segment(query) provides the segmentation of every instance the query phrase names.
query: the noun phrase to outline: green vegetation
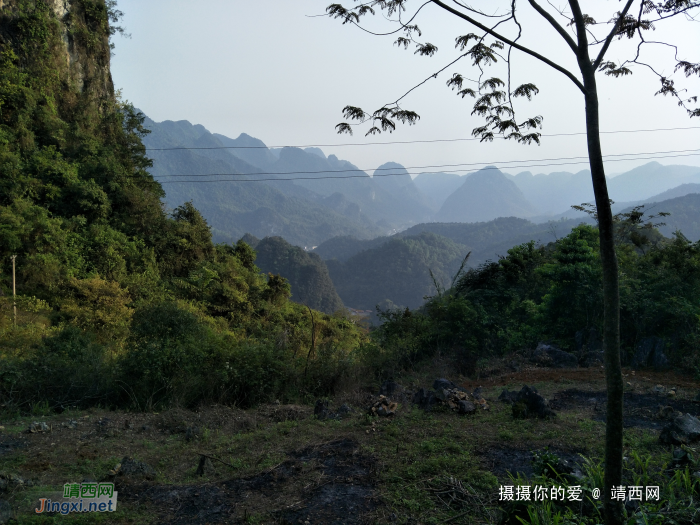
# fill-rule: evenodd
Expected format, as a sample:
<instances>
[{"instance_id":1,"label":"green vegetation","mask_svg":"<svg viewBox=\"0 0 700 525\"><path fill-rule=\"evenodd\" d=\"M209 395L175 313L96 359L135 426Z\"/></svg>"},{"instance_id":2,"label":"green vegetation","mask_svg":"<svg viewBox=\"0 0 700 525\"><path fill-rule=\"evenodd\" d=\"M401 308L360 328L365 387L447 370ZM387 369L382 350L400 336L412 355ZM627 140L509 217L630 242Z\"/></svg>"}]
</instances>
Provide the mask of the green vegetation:
<instances>
[{"instance_id":1,"label":"green vegetation","mask_svg":"<svg viewBox=\"0 0 700 525\"><path fill-rule=\"evenodd\" d=\"M443 285L449 282L467 253L465 248L444 237L430 233L422 233L412 237L392 237L379 247L368 249L351 257L344 263L334 260L326 261L332 280L339 295L347 306L362 309L373 309L379 304L392 304L398 307L418 308L424 303L424 297L434 292L436 283Z\"/></svg>"},{"instance_id":2,"label":"green vegetation","mask_svg":"<svg viewBox=\"0 0 700 525\"><path fill-rule=\"evenodd\" d=\"M413 364L418 359L446 352L453 355L464 372L473 373L478 359L536 347L538 341L550 341L569 351L579 352L586 343L592 350L595 342L584 340L593 328L600 334L602 327L602 285L597 230L594 226L580 225L567 236L545 247L537 247L533 241L511 248L505 257L459 275L451 289L439 290L417 311L387 311L382 314L386 322L373 334L378 348L372 355L374 362ZM669 342L665 350L673 362L700 374L700 302L700 244L690 242L680 234L672 240L663 240L635 210L618 218L618 254L621 270L621 316L623 357L629 359L640 341L647 337L660 337Z\"/></svg>"},{"instance_id":3,"label":"green vegetation","mask_svg":"<svg viewBox=\"0 0 700 525\"><path fill-rule=\"evenodd\" d=\"M288 280L292 288L292 300L323 312L331 314L343 309L343 303L337 293L329 275L327 267L318 255L314 253L308 253L301 248L290 244L280 237L267 237L256 244L257 257L256 262L262 271L281 275Z\"/></svg>"},{"instance_id":4,"label":"green vegetation","mask_svg":"<svg viewBox=\"0 0 700 525\"><path fill-rule=\"evenodd\" d=\"M117 16L112 2L78 0L60 21L50 2L19 0L3 8L0 23L8 36L0 45L0 235L0 391L4 410L26 412L95 405L147 408L172 404L195 405L208 400L247 405L274 398L299 398L330 393L365 335L346 318L315 313L289 300L290 284L278 275L263 275L255 265L255 253L247 244L215 245L207 222L189 202L166 214L161 199L165 193L148 172L152 162L145 155L143 116L114 96L109 71L109 19ZM11 255L17 255L18 320L13 325ZM82 68L72 69L65 53L72 53ZM62 30L67 29L68 46L63 39Z\"/></svg>"}]
</instances>

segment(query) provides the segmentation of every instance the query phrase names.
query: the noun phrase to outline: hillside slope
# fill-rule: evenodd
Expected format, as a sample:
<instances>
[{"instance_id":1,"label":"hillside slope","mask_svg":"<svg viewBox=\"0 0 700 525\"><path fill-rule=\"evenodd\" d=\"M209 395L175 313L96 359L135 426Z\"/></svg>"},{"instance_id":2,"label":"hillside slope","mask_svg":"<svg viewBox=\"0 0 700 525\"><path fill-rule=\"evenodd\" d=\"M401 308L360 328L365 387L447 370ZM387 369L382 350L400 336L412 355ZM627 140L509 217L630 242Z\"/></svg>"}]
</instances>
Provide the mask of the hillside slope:
<instances>
[{"instance_id":1,"label":"hillside slope","mask_svg":"<svg viewBox=\"0 0 700 525\"><path fill-rule=\"evenodd\" d=\"M447 198L439 211L435 216L435 220L439 222L474 222L487 221L501 217L526 217L536 215L537 211L525 197L520 189L499 170L492 165L466 177L462 185Z\"/></svg>"},{"instance_id":2,"label":"hillside slope","mask_svg":"<svg viewBox=\"0 0 700 525\"><path fill-rule=\"evenodd\" d=\"M263 272L268 273L278 274L286 278L292 287L292 300L331 315L337 311L343 309L343 303L336 291L325 264L318 255L306 252L297 246L293 246L280 237L266 237L255 244L255 249L257 253L256 264Z\"/></svg>"}]
</instances>

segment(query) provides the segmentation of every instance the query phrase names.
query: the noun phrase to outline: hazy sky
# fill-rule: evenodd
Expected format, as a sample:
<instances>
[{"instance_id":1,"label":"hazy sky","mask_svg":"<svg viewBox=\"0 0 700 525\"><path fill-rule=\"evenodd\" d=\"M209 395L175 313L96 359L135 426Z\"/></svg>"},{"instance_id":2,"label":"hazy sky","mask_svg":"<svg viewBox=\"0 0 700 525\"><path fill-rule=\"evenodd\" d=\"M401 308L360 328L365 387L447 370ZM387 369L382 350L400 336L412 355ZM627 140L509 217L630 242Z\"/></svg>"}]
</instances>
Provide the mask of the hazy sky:
<instances>
[{"instance_id":1,"label":"hazy sky","mask_svg":"<svg viewBox=\"0 0 700 525\"><path fill-rule=\"evenodd\" d=\"M187 120L233 138L244 132L263 140L268 146L306 145L469 138L472 129L484 121L471 114L472 98L459 99L445 84L455 71L473 79L479 74L466 57L404 98L403 107L419 112L422 120L415 126L401 126L393 133L364 138L367 127L358 128L353 136L335 134L334 126L342 120L341 109L348 104L372 110L394 100L460 55L454 46L454 38L475 30L434 4L426 5L416 20L423 33L422 40L438 45L439 52L430 59L392 45L397 36L375 36L322 15L329 0L119 0L119 7L125 14L123 22L132 39L116 37L112 69L115 85L127 99L155 120ZM691 119L671 98L653 97L660 83L645 67L635 66L633 75L618 79L598 75L602 131L695 127L689 130L602 135L605 155L634 153L647 158L650 153L700 148L700 118ZM532 168L504 169L511 172L578 171L587 167L584 159L578 164L539 160L586 156L584 135L543 137L541 146L527 146L508 141L358 146L351 147L323 146L324 152L350 161L368 171L389 160L410 167L472 163L474 168L516 160L530 161ZM539 114L544 117L543 135L585 132L583 96L570 80L520 52L513 51L513 83L534 82L540 90L539 96L516 105L520 119ZM524 2L521 3L522 42L576 72L574 57L558 35ZM700 24L680 19L659 24L649 38L679 45L678 58L700 61ZM673 48L658 45L645 48L642 57L657 66L661 75L673 74ZM606 21L621 4L612 0L582 1L583 7L598 21ZM618 62L634 55L627 41L614 41L606 58ZM606 163L607 174L619 173L651 160L641 159ZM700 155L658 159L663 164L700 165ZM700 94L700 80L689 81L679 72L673 76L678 86L687 86L690 94ZM396 26L379 15L366 20L374 31L393 30ZM491 10L507 2L474 1L472 5ZM500 63L486 74L504 78ZM411 1L407 4L411 13L423 2ZM440 167L410 171L443 171Z\"/></svg>"}]
</instances>

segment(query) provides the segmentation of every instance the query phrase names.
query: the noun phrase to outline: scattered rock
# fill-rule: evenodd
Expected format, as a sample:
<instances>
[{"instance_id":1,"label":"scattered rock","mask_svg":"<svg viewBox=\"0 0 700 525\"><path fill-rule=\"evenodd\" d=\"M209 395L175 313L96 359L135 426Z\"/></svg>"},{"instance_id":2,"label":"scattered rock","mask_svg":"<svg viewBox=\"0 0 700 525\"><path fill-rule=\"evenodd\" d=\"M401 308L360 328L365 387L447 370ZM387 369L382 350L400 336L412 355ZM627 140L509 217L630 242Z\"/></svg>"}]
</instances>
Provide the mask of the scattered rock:
<instances>
[{"instance_id":1,"label":"scattered rock","mask_svg":"<svg viewBox=\"0 0 700 525\"><path fill-rule=\"evenodd\" d=\"M425 410L429 410L432 406L437 404L441 401L436 397L435 398L435 393L431 391L426 391L423 387L414 394L412 401L415 404L419 405L419 407Z\"/></svg>"},{"instance_id":2,"label":"scattered rock","mask_svg":"<svg viewBox=\"0 0 700 525\"><path fill-rule=\"evenodd\" d=\"M156 475L156 471L150 466L142 462L126 456L121 462L118 468L114 469L115 473L125 476L137 478L154 479Z\"/></svg>"},{"instance_id":3,"label":"scattered rock","mask_svg":"<svg viewBox=\"0 0 700 525\"><path fill-rule=\"evenodd\" d=\"M700 441L700 420L689 414L675 417L671 423L662 429L659 439L662 443L675 445L688 444Z\"/></svg>"},{"instance_id":4,"label":"scattered rock","mask_svg":"<svg viewBox=\"0 0 700 525\"><path fill-rule=\"evenodd\" d=\"M330 414L329 405L328 401L320 399L316 401L314 408L314 415L320 420L324 420L328 418Z\"/></svg>"},{"instance_id":5,"label":"scattered rock","mask_svg":"<svg viewBox=\"0 0 700 525\"><path fill-rule=\"evenodd\" d=\"M379 395L383 395L391 398L402 394L405 390L405 388L399 384L395 382L390 380L385 380L382 384L380 388Z\"/></svg>"},{"instance_id":6,"label":"scattered rock","mask_svg":"<svg viewBox=\"0 0 700 525\"><path fill-rule=\"evenodd\" d=\"M659 410L656 416L657 419L671 419L675 417L674 411L673 407L669 406L665 406L659 405Z\"/></svg>"},{"instance_id":7,"label":"scattered rock","mask_svg":"<svg viewBox=\"0 0 700 525\"><path fill-rule=\"evenodd\" d=\"M476 410L476 406L469 401L465 400L460 400L458 404L458 414L473 414Z\"/></svg>"},{"instance_id":8,"label":"scattered rock","mask_svg":"<svg viewBox=\"0 0 700 525\"><path fill-rule=\"evenodd\" d=\"M200 477L205 476L212 476L216 474L216 470L213 465L209 457L202 455L200 457L198 466L195 474Z\"/></svg>"},{"instance_id":9,"label":"scattered rock","mask_svg":"<svg viewBox=\"0 0 700 525\"><path fill-rule=\"evenodd\" d=\"M23 478L15 474L0 473L0 492L6 491L15 488L25 486L27 483Z\"/></svg>"},{"instance_id":10,"label":"scattered rock","mask_svg":"<svg viewBox=\"0 0 700 525\"><path fill-rule=\"evenodd\" d=\"M67 422L63 422L61 425L62 427L72 429L76 429L78 424L76 420L68 420Z\"/></svg>"},{"instance_id":11,"label":"scattered rock","mask_svg":"<svg viewBox=\"0 0 700 525\"><path fill-rule=\"evenodd\" d=\"M512 404L517 401L518 396L518 392L514 391L510 392L506 389L504 389L498 398L499 401L504 402L511 404Z\"/></svg>"},{"instance_id":12,"label":"scattered rock","mask_svg":"<svg viewBox=\"0 0 700 525\"><path fill-rule=\"evenodd\" d=\"M185 442L189 442L193 440L198 436L200 432L198 427L187 427L185 431Z\"/></svg>"},{"instance_id":13,"label":"scattered rock","mask_svg":"<svg viewBox=\"0 0 700 525\"><path fill-rule=\"evenodd\" d=\"M32 433L49 432L51 429L47 423L43 422L34 422L30 424L29 428L29 432Z\"/></svg>"},{"instance_id":14,"label":"scattered rock","mask_svg":"<svg viewBox=\"0 0 700 525\"><path fill-rule=\"evenodd\" d=\"M11 504L7 501L3 500L0 500L0 524L4 524L9 522L13 516L13 512Z\"/></svg>"},{"instance_id":15,"label":"scattered rock","mask_svg":"<svg viewBox=\"0 0 700 525\"><path fill-rule=\"evenodd\" d=\"M340 406L338 410L338 414L341 418L346 416L352 413L353 412L352 408L348 405L344 404Z\"/></svg>"},{"instance_id":16,"label":"scattered rock","mask_svg":"<svg viewBox=\"0 0 700 525\"><path fill-rule=\"evenodd\" d=\"M680 469L684 469L689 466L692 466L692 459L688 452L679 447L673 450L672 457L671 461L668 468L672 470Z\"/></svg>"},{"instance_id":17,"label":"scattered rock","mask_svg":"<svg viewBox=\"0 0 700 525\"><path fill-rule=\"evenodd\" d=\"M653 389L654 392L658 394L660 394L664 393L666 389L665 388L663 385L657 384Z\"/></svg>"},{"instance_id":18,"label":"scattered rock","mask_svg":"<svg viewBox=\"0 0 700 525\"><path fill-rule=\"evenodd\" d=\"M532 417L547 419L557 416L551 409L547 400L537 393L536 389L525 385L517 395L512 407L513 417L522 419Z\"/></svg>"},{"instance_id":19,"label":"scattered rock","mask_svg":"<svg viewBox=\"0 0 700 525\"><path fill-rule=\"evenodd\" d=\"M143 425L141 428L141 429L143 432L147 432L150 431L151 427L148 425Z\"/></svg>"},{"instance_id":20,"label":"scattered rock","mask_svg":"<svg viewBox=\"0 0 700 525\"><path fill-rule=\"evenodd\" d=\"M636 369L645 367L664 368L668 366L668 360L664 353L665 342L662 338L654 337L648 337L642 339L637 346L631 360L631 367Z\"/></svg>"},{"instance_id":21,"label":"scattered rock","mask_svg":"<svg viewBox=\"0 0 700 525\"><path fill-rule=\"evenodd\" d=\"M443 378L439 378L434 381L433 386L433 390L438 391L442 389L446 390L457 389L458 387L452 382L448 380Z\"/></svg>"},{"instance_id":22,"label":"scattered rock","mask_svg":"<svg viewBox=\"0 0 700 525\"><path fill-rule=\"evenodd\" d=\"M591 350L583 353L579 361L580 366L587 368L600 366L604 364L604 352L601 350Z\"/></svg>"},{"instance_id":23,"label":"scattered rock","mask_svg":"<svg viewBox=\"0 0 700 525\"><path fill-rule=\"evenodd\" d=\"M378 400L373 405L369 407L369 414L372 415L386 417L395 415L396 411L398 407L398 403L392 402L384 395L380 395Z\"/></svg>"},{"instance_id":24,"label":"scattered rock","mask_svg":"<svg viewBox=\"0 0 700 525\"><path fill-rule=\"evenodd\" d=\"M532 355L531 361L541 366L559 368L576 368L578 365L578 359L574 355L560 349L553 345L548 345L544 343L540 342Z\"/></svg>"}]
</instances>

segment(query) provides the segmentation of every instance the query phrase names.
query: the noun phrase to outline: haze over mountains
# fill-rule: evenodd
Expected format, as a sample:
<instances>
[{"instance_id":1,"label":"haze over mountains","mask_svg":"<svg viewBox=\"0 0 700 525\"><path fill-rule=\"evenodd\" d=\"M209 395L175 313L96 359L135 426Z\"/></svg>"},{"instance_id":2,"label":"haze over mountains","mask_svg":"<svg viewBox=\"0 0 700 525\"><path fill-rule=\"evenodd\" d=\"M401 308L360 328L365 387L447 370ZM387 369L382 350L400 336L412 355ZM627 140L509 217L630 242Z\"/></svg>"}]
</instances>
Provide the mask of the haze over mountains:
<instances>
[{"instance_id":1,"label":"haze over mountains","mask_svg":"<svg viewBox=\"0 0 700 525\"><path fill-rule=\"evenodd\" d=\"M467 266L473 267L504 254L515 245L531 241L544 245L568 234L575 225L593 220L570 206L594 201L589 171L534 174L527 172L509 174L492 165L466 175L447 173L421 173L414 178L397 162L387 162L369 174L351 163L314 147L270 149L260 140L244 133L233 139L185 121L157 123L147 118L144 124L152 132L143 139L155 164L151 172L164 184L167 204L172 208L191 200L211 225L215 241L231 243L249 233L262 250L258 262L263 271L283 274L294 284L295 300L330 313L342 302L348 307L370 309L377 304L415 307L436 287L433 278L446 285L467 253L472 252ZM666 166L652 162L607 180L616 214L641 203L654 211L670 212L659 231L669 237L678 229L691 241L700 240L700 167ZM311 259L293 246L314 252Z\"/></svg>"}]
</instances>

